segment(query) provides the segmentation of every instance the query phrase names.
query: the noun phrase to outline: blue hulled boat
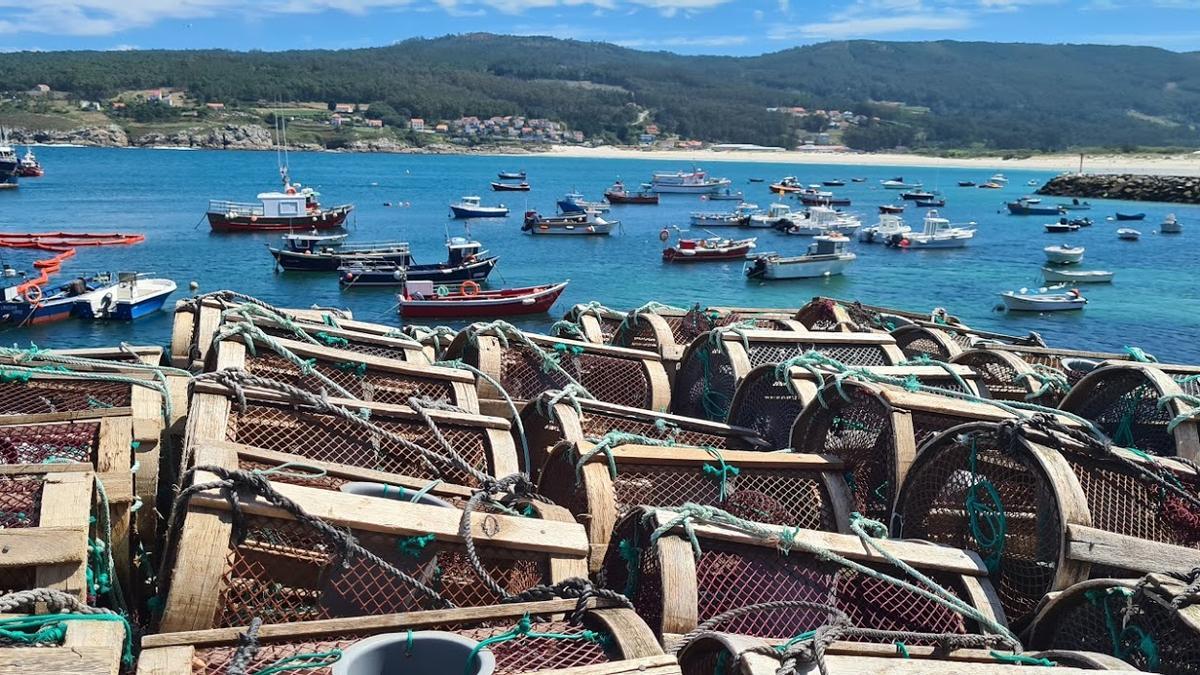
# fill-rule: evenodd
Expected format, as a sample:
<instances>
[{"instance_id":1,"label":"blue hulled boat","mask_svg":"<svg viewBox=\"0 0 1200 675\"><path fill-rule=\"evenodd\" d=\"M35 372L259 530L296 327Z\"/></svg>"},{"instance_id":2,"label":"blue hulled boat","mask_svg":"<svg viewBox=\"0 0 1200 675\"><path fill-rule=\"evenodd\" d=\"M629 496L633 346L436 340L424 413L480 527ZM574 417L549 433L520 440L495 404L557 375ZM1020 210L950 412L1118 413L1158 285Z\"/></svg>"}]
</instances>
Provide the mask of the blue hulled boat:
<instances>
[{"instance_id":1,"label":"blue hulled boat","mask_svg":"<svg viewBox=\"0 0 1200 675\"><path fill-rule=\"evenodd\" d=\"M161 310L168 296L176 290L177 286L173 280L162 278L152 278L147 275L132 273L118 273L118 283L103 286L75 298L74 313L77 317L92 320L107 320L130 321L143 317Z\"/></svg>"},{"instance_id":2,"label":"blue hulled boat","mask_svg":"<svg viewBox=\"0 0 1200 675\"><path fill-rule=\"evenodd\" d=\"M416 264L410 255L402 260L342 258L342 263L337 267L340 283L347 286L372 285L398 285L406 281L432 281L440 284L470 281L480 282L485 281L498 262L498 257L489 255L480 242L454 236L447 243L448 255L446 263Z\"/></svg>"},{"instance_id":3,"label":"blue hulled boat","mask_svg":"<svg viewBox=\"0 0 1200 675\"><path fill-rule=\"evenodd\" d=\"M12 323L20 325L33 325L54 322L67 319L73 315L76 301L89 293L98 289L111 282L111 276L106 273L89 277L80 277L64 285L44 291L38 286L29 286L22 291L20 285L7 286L0 291L0 323Z\"/></svg>"}]
</instances>

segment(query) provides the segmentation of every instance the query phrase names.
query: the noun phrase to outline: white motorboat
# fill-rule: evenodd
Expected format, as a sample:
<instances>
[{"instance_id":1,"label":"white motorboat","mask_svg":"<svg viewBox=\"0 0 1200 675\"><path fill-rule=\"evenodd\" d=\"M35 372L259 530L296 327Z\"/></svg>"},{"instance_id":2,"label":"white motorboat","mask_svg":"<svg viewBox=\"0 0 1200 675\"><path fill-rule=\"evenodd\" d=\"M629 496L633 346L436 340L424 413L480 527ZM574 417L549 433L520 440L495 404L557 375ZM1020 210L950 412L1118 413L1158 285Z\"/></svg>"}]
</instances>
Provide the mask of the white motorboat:
<instances>
[{"instance_id":1,"label":"white motorboat","mask_svg":"<svg viewBox=\"0 0 1200 675\"><path fill-rule=\"evenodd\" d=\"M711 178L704 171L697 169L690 172L656 172L652 175L651 190L658 193L688 193L697 194L712 193L729 187L732 182L726 178Z\"/></svg>"},{"instance_id":2,"label":"white motorboat","mask_svg":"<svg viewBox=\"0 0 1200 675\"><path fill-rule=\"evenodd\" d=\"M855 232L861 225L861 221L856 217L836 210L826 206L810 206L803 215L802 219L796 221L789 227L783 228L786 234L805 236L815 236L827 234L845 234Z\"/></svg>"},{"instance_id":3,"label":"white motorboat","mask_svg":"<svg viewBox=\"0 0 1200 675\"><path fill-rule=\"evenodd\" d=\"M494 207L482 205L480 196L463 196L459 202L450 205L452 216L459 219L478 218L487 218L506 217L510 210L502 204Z\"/></svg>"},{"instance_id":4,"label":"white motorboat","mask_svg":"<svg viewBox=\"0 0 1200 675\"><path fill-rule=\"evenodd\" d=\"M847 251L848 238L840 235L816 236L805 254L800 256L784 257L776 253L769 253L756 256L743 267L747 277L772 280L825 277L842 274L845 268L856 259L856 255Z\"/></svg>"},{"instance_id":5,"label":"white motorboat","mask_svg":"<svg viewBox=\"0 0 1200 675\"><path fill-rule=\"evenodd\" d=\"M752 228L768 228L777 227L786 228L805 218L804 212L795 211L787 204L776 203L769 206L767 213L761 213L750 216L748 226Z\"/></svg>"},{"instance_id":6,"label":"white motorboat","mask_svg":"<svg viewBox=\"0 0 1200 675\"><path fill-rule=\"evenodd\" d=\"M723 201L744 201L744 193L741 191L734 192L729 189L718 191L700 196L702 200Z\"/></svg>"},{"instance_id":7,"label":"white motorboat","mask_svg":"<svg viewBox=\"0 0 1200 675\"><path fill-rule=\"evenodd\" d=\"M131 321L160 310L163 306L167 297L176 290L177 286L173 280L162 278L152 278L147 275L132 273L119 273L117 283L104 286L75 297L73 309L75 315L85 319Z\"/></svg>"},{"instance_id":8,"label":"white motorboat","mask_svg":"<svg viewBox=\"0 0 1200 675\"><path fill-rule=\"evenodd\" d=\"M1078 270L1043 267L1042 272L1045 282L1058 283L1111 283L1115 272L1099 270Z\"/></svg>"},{"instance_id":9,"label":"white motorboat","mask_svg":"<svg viewBox=\"0 0 1200 675\"><path fill-rule=\"evenodd\" d=\"M760 212L756 204L742 203L732 212L693 212L690 216L690 224L695 227L717 227L744 226L748 225L751 217Z\"/></svg>"},{"instance_id":10,"label":"white motorboat","mask_svg":"<svg viewBox=\"0 0 1200 675\"><path fill-rule=\"evenodd\" d=\"M863 228L859 231L859 241L866 243L883 243L895 235L903 235L911 232L911 227L905 224L900 216L895 214L880 214L879 221L876 225Z\"/></svg>"},{"instance_id":11,"label":"white motorboat","mask_svg":"<svg viewBox=\"0 0 1200 675\"><path fill-rule=\"evenodd\" d=\"M1177 234L1182 232L1182 227L1174 214L1168 214L1164 220L1160 225L1160 233L1165 234Z\"/></svg>"},{"instance_id":12,"label":"white motorboat","mask_svg":"<svg viewBox=\"0 0 1200 675\"><path fill-rule=\"evenodd\" d=\"M1008 184L1008 178L1001 173L994 173L986 182L1002 186Z\"/></svg>"},{"instance_id":13,"label":"white motorboat","mask_svg":"<svg viewBox=\"0 0 1200 675\"><path fill-rule=\"evenodd\" d=\"M1048 262L1061 265L1066 264L1075 264L1081 261L1085 252L1085 247L1076 247L1057 245L1045 247L1043 251Z\"/></svg>"},{"instance_id":14,"label":"white motorboat","mask_svg":"<svg viewBox=\"0 0 1200 675\"><path fill-rule=\"evenodd\" d=\"M1077 289L1064 290L1065 287L1060 286L1053 288L1042 288L1032 293L1029 289L1023 288L1017 292L1009 291L1000 294L1006 309L1010 311L1025 311L1040 312L1082 310L1088 302Z\"/></svg>"},{"instance_id":15,"label":"white motorboat","mask_svg":"<svg viewBox=\"0 0 1200 675\"><path fill-rule=\"evenodd\" d=\"M919 183L913 184L905 183L902 177L897 177L892 179L881 181L881 184L884 189L892 189L896 190L921 188L923 186Z\"/></svg>"},{"instance_id":16,"label":"white motorboat","mask_svg":"<svg viewBox=\"0 0 1200 675\"><path fill-rule=\"evenodd\" d=\"M1116 233L1119 239L1123 240L1134 241L1138 240L1141 234L1140 231L1130 228L1119 228Z\"/></svg>"},{"instance_id":17,"label":"white motorboat","mask_svg":"<svg viewBox=\"0 0 1200 675\"><path fill-rule=\"evenodd\" d=\"M890 247L926 249L962 248L967 246L975 234L974 223L968 223L968 227L953 226L948 219L940 217L936 210L929 210L924 218L922 231L894 235L886 242Z\"/></svg>"}]
</instances>

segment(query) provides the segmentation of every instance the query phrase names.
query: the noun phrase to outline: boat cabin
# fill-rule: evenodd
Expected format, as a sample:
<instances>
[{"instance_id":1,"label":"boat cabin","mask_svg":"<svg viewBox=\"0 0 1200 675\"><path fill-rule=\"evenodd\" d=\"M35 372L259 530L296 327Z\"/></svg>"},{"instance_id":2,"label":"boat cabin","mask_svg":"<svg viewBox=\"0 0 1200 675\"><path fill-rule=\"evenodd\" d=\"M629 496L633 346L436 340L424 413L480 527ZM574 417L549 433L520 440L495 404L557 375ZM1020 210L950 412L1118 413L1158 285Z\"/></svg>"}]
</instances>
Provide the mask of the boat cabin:
<instances>
[{"instance_id":1,"label":"boat cabin","mask_svg":"<svg viewBox=\"0 0 1200 675\"><path fill-rule=\"evenodd\" d=\"M286 250L299 253L329 253L335 248L340 247L348 236L344 234L334 235L306 234L287 234L282 237Z\"/></svg>"},{"instance_id":2,"label":"boat cabin","mask_svg":"<svg viewBox=\"0 0 1200 675\"><path fill-rule=\"evenodd\" d=\"M262 203L262 215L267 218L282 217L298 217L306 214L309 207L309 195L298 193L265 192L256 196Z\"/></svg>"},{"instance_id":3,"label":"boat cabin","mask_svg":"<svg viewBox=\"0 0 1200 675\"><path fill-rule=\"evenodd\" d=\"M417 299L424 299L437 297L433 281L425 280L416 280L412 281L407 281L404 285L404 294L406 298Z\"/></svg>"},{"instance_id":4,"label":"boat cabin","mask_svg":"<svg viewBox=\"0 0 1200 675\"><path fill-rule=\"evenodd\" d=\"M770 205L767 215L768 218L773 218L775 219L787 217L792 213L791 207L786 204L775 203Z\"/></svg>"},{"instance_id":5,"label":"boat cabin","mask_svg":"<svg viewBox=\"0 0 1200 675\"><path fill-rule=\"evenodd\" d=\"M849 239L843 236L818 236L814 238L814 243L810 244L807 254L811 256L838 255L842 255L846 253L846 247Z\"/></svg>"},{"instance_id":6,"label":"boat cabin","mask_svg":"<svg viewBox=\"0 0 1200 675\"><path fill-rule=\"evenodd\" d=\"M447 243L448 255L448 265L453 266L467 264L474 261L485 253L480 242L466 239L461 237L454 237Z\"/></svg>"}]
</instances>

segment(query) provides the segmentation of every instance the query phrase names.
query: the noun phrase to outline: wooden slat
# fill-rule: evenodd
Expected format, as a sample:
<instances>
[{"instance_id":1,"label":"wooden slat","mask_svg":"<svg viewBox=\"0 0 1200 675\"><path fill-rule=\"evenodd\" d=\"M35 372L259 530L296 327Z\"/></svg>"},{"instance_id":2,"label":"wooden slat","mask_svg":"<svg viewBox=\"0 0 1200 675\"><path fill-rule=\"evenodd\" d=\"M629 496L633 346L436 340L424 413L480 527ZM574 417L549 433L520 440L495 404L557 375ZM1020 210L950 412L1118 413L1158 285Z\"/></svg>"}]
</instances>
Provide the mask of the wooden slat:
<instances>
[{"instance_id":1,"label":"wooden slat","mask_svg":"<svg viewBox=\"0 0 1200 675\"><path fill-rule=\"evenodd\" d=\"M667 655L659 655L604 664L599 664L560 669L529 671L521 675L680 675L680 668L674 657Z\"/></svg>"},{"instance_id":2,"label":"wooden slat","mask_svg":"<svg viewBox=\"0 0 1200 675\"><path fill-rule=\"evenodd\" d=\"M1075 560L1143 573L1173 571L1185 573L1200 566L1200 550L1188 547L1171 545L1109 532L1095 528L1076 524L1067 524L1066 535L1067 556Z\"/></svg>"},{"instance_id":3,"label":"wooden slat","mask_svg":"<svg viewBox=\"0 0 1200 675\"><path fill-rule=\"evenodd\" d=\"M209 628L214 620L220 599L232 528L230 514L195 509L198 504L193 500L184 519L177 546L177 552L162 619L159 628L164 633Z\"/></svg>"},{"instance_id":4,"label":"wooden slat","mask_svg":"<svg viewBox=\"0 0 1200 675\"><path fill-rule=\"evenodd\" d=\"M136 675L193 675L193 660L195 653L194 647L188 645L143 650L138 659Z\"/></svg>"},{"instance_id":5,"label":"wooden slat","mask_svg":"<svg viewBox=\"0 0 1200 675\"><path fill-rule=\"evenodd\" d=\"M758 469L827 470L834 471L841 470L844 465L841 459L833 456L801 453L741 451L721 449L718 455L726 462L737 466ZM718 461L715 457L704 449L680 446L662 447L629 444L616 447L610 451L618 463L689 466ZM585 441L580 447L581 454L588 452L595 445ZM602 453L593 457L591 461L606 462Z\"/></svg>"},{"instance_id":6,"label":"wooden slat","mask_svg":"<svg viewBox=\"0 0 1200 675\"><path fill-rule=\"evenodd\" d=\"M39 565L35 576L37 587L63 591L86 601L87 595L86 570L86 556L94 477L90 472L63 472L47 474L43 485L41 509L39 516L39 528L45 527L68 528L56 533L69 545L74 545L84 559L57 565Z\"/></svg>"},{"instance_id":7,"label":"wooden slat","mask_svg":"<svg viewBox=\"0 0 1200 675\"><path fill-rule=\"evenodd\" d=\"M659 563L663 601L663 610L661 632L665 634L672 633L684 634L698 626L699 591L696 570L696 563L690 543L679 537L673 536L666 536L659 539L655 548Z\"/></svg>"},{"instance_id":8,"label":"wooden slat","mask_svg":"<svg viewBox=\"0 0 1200 675\"><path fill-rule=\"evenodd\" d=\"M87 526L83 527L43 527L24 529L10 529L0 530L0 567L18 567L83 563L86 559ZM79 545L81 537L84 543L83 548Z\"/></svg>"},{"instance_id":9,"label":"wooden slat","mask_svg":"<svg viewBox=\"0 0 1200 675\"><path fill-rule=\"evenodd\" d=\"M93 420L116 417L130 417L133 412L131 407L125 406L115 406L110 408L97 408L86 410L28 414L0 414L0 425L4 426L47 423L54 423Z\"/></svg>"}]
</instances>

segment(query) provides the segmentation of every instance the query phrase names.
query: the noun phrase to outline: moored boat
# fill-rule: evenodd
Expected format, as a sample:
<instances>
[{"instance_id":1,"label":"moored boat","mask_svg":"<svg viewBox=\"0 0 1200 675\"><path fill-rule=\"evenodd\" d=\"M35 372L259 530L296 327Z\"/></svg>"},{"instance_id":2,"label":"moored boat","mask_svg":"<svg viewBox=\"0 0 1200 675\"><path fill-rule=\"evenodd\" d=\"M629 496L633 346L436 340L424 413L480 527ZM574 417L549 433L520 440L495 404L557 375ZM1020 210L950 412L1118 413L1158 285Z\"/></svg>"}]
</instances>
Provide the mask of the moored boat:
<instances>
[{"instance_id":1,"label":"moored boat","mask_svg":"<svg viewBox=\"0 0 1200 675\"><path fill-rule=\"evenodd\" d=\"M922 187L920 183L914 184L905 183L903 177L896 177L888 180L881 181L881 184L884 189L901 190L917 189Z\"/></svg>"},{"instance_id":2,"label":"moored boat","mask_svg":"<svg viewBox=\"0 0 1200 675\"><path fill-rule=\"evenodd\" d=\"M446 242L447 258L445 262L417 264L409 251L407 242L396 246L399 255L372 255L367 251L345 251L332 258L338 263L335 268L342 284L357 285L392 285L403 280L415 281L430 280L440 283L461 283L469 280L479 282L486 280L498 262L498 257L489 255L480 242L460 237L453 237Z\"/></svg>"},{"instance_id":3,"label":"moored boat","mask_svg":"<svg viewBox=\"0 0 1200 675\"><path fill-rule=\"evenodd\" d=\"M791 193L797 193L807 188L794 176L787 176L772 184L768 187L772 192L780 194Z\"/></svg>"},{"instance_id":4,"label":"moored boat","mask_svg":"<svg viewBox=\"0 0 1200 675\"><path fill-rule=\"evenodd\" d=\"M800 192L797 196L803 205L810 206L847 206L851 205L851 199L843 197L838 197L829 192L810 189Z\"/></svg>"},{"instance_id":5,"label":"moored boat","mask_svg":"<svg viewBox=\"0 0 1200 675\"><path fill-rule=\"evenodd\" d=\"M853 177L850 182L857 183L864 183L868 180L867 179L866 177Z\"/></svg>"},{"instance_id":6,"label":"moored boat","mask_svg":"<svg viewBox=\"0 0 1200 675\"><path fill-rule=\"evenodd\" d=\"M27 145L26 152L19 162L16 173L20 177L40 177L44 175L44 168L42 167L31 149Z\"/></svg>"},{"instance_id":7,"label":"moored boat","mask_svg":"<svg viewBox=\"0 0 1200 675\"><path fill-rule=\"evenodd\" d=\"M542 216L535 211L526 211L522 231L535 235L559 235L596 236L609 235L619 221L610 221L601 217L597 211L591 210L580 213L569 213L556 216Z\"/></svg>"},{"instance_id":8,"label":"moored boat","mask_svg":"<svg viewBox=\"0 0 1200 675\"><path fill-rule=\"evenodd\" d=\"M1058 207L1068 210L1091 210L1091 205L1087 201L1082 202L1077 198L1073 198L1071 202L1067 203L1060 203Z\"/></svg>"},{"instance_id":9,"label":"moored boat","mask_svg":"<svg viewBox=\"0 0 1200 675\"><path fill-rule=\"evenodd\" d=\"M964 248L975 235L974 223L970 223L968 227L957 227L952 225L948 219L940 217L936 210L929 210L923 220L923 230L919 232L900 233L892 235L886 242L889 247L923 249Z\"/></svg>"},{"instance_id":10,"label":"moored boat","mask_svg":"<svg viewBox=\"0 0 1200 675\"><path fill-rule=\"evenodd\" d=\"M842 274L846 267L856 259L856 255L847 250L848 238L836 234L816 237L804 255L785 257L775 253L758 254L744 265L744 272L747 277L772 280L825 277Z\"/></svg>"},{"instance_id":11,"label":"moored boat","mask_svg":"<svg viewBox=\"0 0 1200 675\"><path fill-rule=\"evenodd\" d=\"M859 241L866 243L882 243L887 241L895 235L903 235L911 232L911 227L905 224L899 215L891 214L880 214L879 219L876 225L862 228L859 232Z\"/></svg>"},{"instance_id":12,"label":"moored boat","mask_svg":"<svg viewBox=\"0 0 1200 675\"><path fill-rule=\"evenodd\" d=\"M1022 288L1018 292L1008 291L1000 294L1006 309L1010 311L1025 311L1040 312L1081 310L1088 302L1076 288L1059 292L1055 289L1043 288L1031 293L1027 288Z\"/></svg>"},{"instance_id":13,"label":"moored boat","mask_svg":"<svg viewBox=\"0 0 1200 675\"><path fill-rule=\"evenodd\" d=\"M861 221L856 217L836 210L827 206L813 206L808 208L801 219L795 221L790 225L777 224L775 228L781 230L788 234L803 236L814 236L837 233L849 233L858 229L861 225Z\"/></svg>"},{"instance_id":14,"label":"moored boat","mask_svg":"<svg viewBox=\"0 0 1200 675\"><path fill-rule=\"evenodd\" d=\"M404 319L423 318L457 318L502 317L547 313L566 287L570 280L561 283L508 289L481 290L476 282L466 282L454 289L444 286L435 286L433 281L412 281L405 284L403 292L396 297L399 313Z\"/></svg>"},{"instance_id":15,"label":"moored boat","mask_svg":"<svg viewBox=\"0 0 1200 675\"><path fill-rule=\"evenodd\" d=\"M1141 234L1138 230L1130 228L1120 228L1115 232L1120 240L1135 241L1139 239Z\"/></svg>"},{"instance_id":16,"label":"moored boat","mask_svg":"<svg viewBox=\"0 0 1200 675\"><path fill-rule=\"evenodd\" d=\"M507 172L503 171L497 173L500 180L519 180L524 181L527 177L526 171L522 170L523 171L511 172Z\"/></svg>"},{"instance_id":17,"label":"moored boat","mask_svg":"<svg viewBox=\"0 0 1200 675\"><path fill-rule=\"evenodd\" d=\"M1061 215L1064 211L1060 206L1044 206L1034 201L1027 199L1020 199L1015 201L1007 202L1006 206L1011 215Z\"/></svg>"},{"instance_id":18,"label":"moored boat","mask_svg":"<svg viewBox=\"0 0 1200 675\"><path fill-rule=\"evenodd\" d=\"M512 192L520 191L521 192L526 192L530 191L530 184L526 182L514 183L509 183L493 181L490 188L494 191L503 192L507 191Z\"/></svg>"},{"instance_id":19,"label":"moored boat","mask_svg":"<svg viewBox=\"0 0 1200 675\"><path fill-rule=\"evenodd\" d=\"M903 213L905 207L902 203L897 205L880 205L878 208L880 214L898 214Z\"/></svg>"},{"instance_id":20,"label":"moored boat","mask_svg":"<svg viewBox=\"0 0 1200 675\"><path fill-rule=\"evenodd\" d=\"M789 227L796 222L804 218L804 212L793 211L789 205L780 203L770 204L766 213L759 213L750 216L747 222L748 227L753 228Z\"/></svg>"},{"instance_id":21,"label":"moored boat","mask_svg":"<svg viewBox=\"0 0 1200 675\"><path fill-rule=\"evenodd\" d=\"M17 180L19 173L19 161L15 152L8 142L4 129L0 127L0 188L15 188L18 184Z\"/></svg>"},{"instance_id":22,"label":"moored boat","mask_svg":"<svg viewBox=\"0 0 1200 675\"><path fill-rule=\"evenodd\" d=\"M259 203L242 203L223 200L210 200L206 216L212 230L218 232L247 232L315 229L320 230L340 228L354 207L348 204L324 209L318 202L319 194L312 189L303 187L298 183L291 183L285 168L281 172L283 187L283 192L265 192L257 195Z\"/></svg>"},{"instance_id":23,"label":"moored boat","mask_svg":"<svg viewBox=\"0 0 1200 675\"><path fill-rule=\"evenodd\" d=\"M1160 225L1160 233L1165 234L1177 234L1182 232L1182 226L1174 214L1168 214L1164 220Z\"/></svg>"},{"instance_id":24,"label":"moored boat","mask_svg":"<svg viewBox=\"0 0 1200 675\"><path fill-rule=\"evenodd\" d=\"M964 181L958 181L958 187L973 187L977 185L974 181L966 180Z\"/></svg>"},{"instance_id":25,"label":"moored boat","mask_svg":"<svg viewBox=\"0 0 1200 675\"><path fill-rule=\"evenodd\" d=\"M934 198L932 199L923 199L915 201L915 205L919 208L940 208L945 207L946 203L945 198Z\"/></svg>"},{"instance_id":26,"label":"moored boat","mask_svg":"<svg viewBox=\"0 0 1200 675\"><path fill-rule=\"evenodd\" d=\"M1079 270L1044 267L1042 269L1043 278L1046 282L1065 283L1111 283L1115 274L1111 271L1095 270Z\"/></svg>"},{"instance_id":27,"label":"moored boat","mask_svg":"<svg viewBox=\"0 0 1200 675\"><path fill-rule=\"evenodd\" d=\"M598 212L605 212L609 210L609 203L605 201L601 201L595 202L585 199L583 195L575 190L564 195L564 197L556 202L558 209L563 215L570 214L584 213L589 211Z\"/></svg>"},{"instance_id":28,"label":"moored boat","mask_svg":"<svg viewBox=\"0 0 1200 675\"><path fill-rule=\"evenodd\" d=\"M1048 262L1063 265L1080 263L1085 252L1085 248L1080 246L1076 247L1057 245L1044 247L1043 252Z\"/></svg>"},{"instance_id":29,"label":"moored boat","mask_svg":"<svg viewBox=\"0 0 1200 675\"><path fill-rule=\"evenodd\" d=\"M731 186L731 181L726 178L712 178L699 168L689 172L656 172L652 175L651 188L656 193L683 193L702 194L716 191Z\"/></svg>"},{"instance_id":30,"label":"moored boat","mask_svg":"<svg viewBox=\"0 0 1200 675\"><path fill-rule=\"evenodd\" d=\"M621 181L616 181L613 185L606 190L603 197L611 204L629 204L652 205L659 203L659 195L648 190L649 185L643 184L641 191L631 193L627 191L624 185Z\"/></svg>"},{"instance_id":31,"label":"moored boat","mask_svg":"<svg viewBox=\"0 0 1200 675\"><path fill-rule=\"evenodd\" d=\"M900 195L902 199L910 201L918 201L935 199L936 195L930 192L923 190L910 190L904 192Z\"/></svg>"},{"instance_id":32,"label":"moored boat","mask_svg":"<svg viewBox=\"0 0 1200 675\"><path fill-rule=\"evenodd\" d=\"M690 222L691 226L708 227L749 226L750 218L759 212L757 205L743 202L732 212L694 212L690 214Z\"/></svg>"},{"instance_id":33,"label":"moored boat","mask_svg":"<svg viewBox=\"0 0 1200 675\"><path fill-rule=\"evenodd\" d=\"M168 296L176 290L177 286L173 280L162 278L152 278L147 275L132 273L118 273L117 282L101 286L91 291L75 297L73 311L76 316L82 319L131 321L159 311L163 306Z\"/></svg>"},{"instance_id":34,"label":"moored boat","mask_svg":"<svg viewBox=\"0 0 1200 675\"><path fill-rule=\"evenodd\" d=\"M826 180L822 181L822 185L832 187L838 187L845 186L846 183L842 180L838 179L832 180Z\"/></svg>"},{"instance_id":35,"label":"moored boat","mask_svg":"<svg viewBox=\"0 0 1200 675\"><path fill-rule=\"evenodd\" d=\"M502 204L495 206L482 206L480 196L463 196L459 202L450 205L452 217L459 219L482 218L499 218L508 216L509 209Z\"/></svg>"},{"instance_id":36,"label":"moored boat","mask_svg":"<svg viewBox=\"0 0 1200 675\"><path fill-rule=\"evenodd\" d=\"M750 238L734 240L714 236L706 239L678 239L677 243L664 249L662 256L664 262L713 262L745 259L749 253L756 245L756 238Z\"/></svg>"},{"instance_id":37,"label":"moored boat","mask_svg":"<svg viewBox=\"0 0 1200 675\"><path fill-rule=\"evenodd\" d=\"M11 323L19 325L34 325L64 320L72 316L76 300L86 294L112 282L109 274L99 274L89 277L79 277L58 287L45 291L38 285L28 282L0 289L0 323Z\"/></svg>"},{"instance_id":38,"label":"moored boat","mask_svg":"<svg viewBox=\"0 0 1200 675\"><path fill-rule=\"evenodd\" d=\"M993 184L1002 186L1007 185L1009 179L1001 173L995 173L989 178L987 182Z\"/></svg>"},{"instance_id":39,"label":"moored boat","mask_svg":"<svg viewBox=\"0 0 1200 675\"><path fill-rule=\"evenodd\" d=\"M1139 221L1144 220L1146 214L1142 212L1136 213L1115 212L1115 219L1119 221Z\"/></svg>"},{"instance_id":40,"label":"moored boat","mask_svg":"<svg viewBox=\"0 0 1200 675\"><path fill-rule=\"evenodd\" d=\"M1068 220L1068 219L1064 217L1055 223L1050 223L1043 225L1047 233L1065 233L1078 231L1081 228L1079 224Z\"/></svg>"},{"instance_id":41,"label":"moored boat","mask_svg":"<svg viewBox=\"0 0 1200 675\"><path fill-rule=\"evenodd\" d=\"M713 201L744 201L744 193L741 191L734 192L729 189L721 190L701 196L701 199L705 199Z\"/></svg>"}]
</instances>

